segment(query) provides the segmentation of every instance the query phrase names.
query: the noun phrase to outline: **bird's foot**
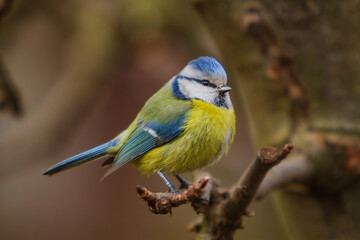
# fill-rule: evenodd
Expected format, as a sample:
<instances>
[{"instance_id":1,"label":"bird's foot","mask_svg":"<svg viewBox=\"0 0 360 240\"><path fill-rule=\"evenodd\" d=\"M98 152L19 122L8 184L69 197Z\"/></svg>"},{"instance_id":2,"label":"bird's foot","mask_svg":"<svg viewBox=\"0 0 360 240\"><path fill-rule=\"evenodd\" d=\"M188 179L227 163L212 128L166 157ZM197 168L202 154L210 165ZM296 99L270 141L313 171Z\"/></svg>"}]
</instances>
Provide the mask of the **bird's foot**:
<instances>
[{"instance_id":1,"label":"bird's foot","mask_svg":"<svg viewBox=\"0 0 360 240\"><path fill-rule=\"evenodd\" d=\"M183 189L187 189L190 185L189 183L180 176L176 174L175 175L175 176L180 183L180 187L178 188Z\"/></svg>"}]
</instances>

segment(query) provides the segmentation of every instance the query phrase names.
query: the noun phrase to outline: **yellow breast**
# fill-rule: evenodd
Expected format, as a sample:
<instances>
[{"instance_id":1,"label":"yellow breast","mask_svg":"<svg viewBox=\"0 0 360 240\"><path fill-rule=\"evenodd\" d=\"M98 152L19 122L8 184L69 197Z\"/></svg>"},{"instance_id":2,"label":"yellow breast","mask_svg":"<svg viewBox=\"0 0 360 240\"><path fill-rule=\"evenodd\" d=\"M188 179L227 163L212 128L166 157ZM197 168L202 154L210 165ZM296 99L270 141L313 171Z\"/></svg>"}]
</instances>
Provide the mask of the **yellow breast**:
<instances>
[{"instance_id":1,"label":"yellow breast","mask_svg":"<svg viewBox=\"0 0 360 240\"><path fill-rule=\"evenodd\" d=\"M174 140L160 147L153 149L133 163L137 166L144 172L149 174L159 170L166 172L179 173L192 170L203 167L211 163L219 160L224 153L227 153L229 147L233 140L235 132L235 116L233 108L229 109L221 108L199 100L193 100L193 106L186 119L184 127L184 132Z\"/></svg>"}]
</instances>

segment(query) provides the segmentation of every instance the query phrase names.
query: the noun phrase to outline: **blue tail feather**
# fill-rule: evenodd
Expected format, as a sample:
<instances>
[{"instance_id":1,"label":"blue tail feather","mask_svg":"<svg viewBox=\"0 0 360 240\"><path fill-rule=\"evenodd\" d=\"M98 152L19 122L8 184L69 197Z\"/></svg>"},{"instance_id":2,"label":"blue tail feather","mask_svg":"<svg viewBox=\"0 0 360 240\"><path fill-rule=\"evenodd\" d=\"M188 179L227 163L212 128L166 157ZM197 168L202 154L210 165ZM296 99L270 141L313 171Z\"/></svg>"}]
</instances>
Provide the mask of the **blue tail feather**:
<instances>
[{"instance_id":1,"label":"blue tail feather","mask_svg":"<svg viewBox=\"0 0 360 240\"><path fill-rule=\"evenodd\" d=\"M49 176L54 174L79 165L95 160L108 154L108 150L110 147L114 147L118 143L118 139L114 139L114 140L101 145L84 152L69 158L58 163L54 165L48 169L44 172L43 171L43 175L49 175Z\"/></svg>"}]
</instances>

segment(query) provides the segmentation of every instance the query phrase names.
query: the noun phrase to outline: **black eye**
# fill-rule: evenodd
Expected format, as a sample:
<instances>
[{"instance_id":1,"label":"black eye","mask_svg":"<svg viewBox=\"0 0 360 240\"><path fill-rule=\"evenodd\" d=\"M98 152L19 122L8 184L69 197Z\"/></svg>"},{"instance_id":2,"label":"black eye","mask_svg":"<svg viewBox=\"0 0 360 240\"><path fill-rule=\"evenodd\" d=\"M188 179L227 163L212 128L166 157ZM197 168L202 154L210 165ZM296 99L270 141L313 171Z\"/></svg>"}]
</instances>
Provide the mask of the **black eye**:
<instances>
[{"instance_id":1,"label":"black eye","mask_svg":"<svg viewBox=\"0 0 360 240\"><path fill-rule=\"evenodd\" d=\"M205 86L209 86L210 84L211 83L207 80L201 80L200 83Z\"/></svg>"}]
</instances>

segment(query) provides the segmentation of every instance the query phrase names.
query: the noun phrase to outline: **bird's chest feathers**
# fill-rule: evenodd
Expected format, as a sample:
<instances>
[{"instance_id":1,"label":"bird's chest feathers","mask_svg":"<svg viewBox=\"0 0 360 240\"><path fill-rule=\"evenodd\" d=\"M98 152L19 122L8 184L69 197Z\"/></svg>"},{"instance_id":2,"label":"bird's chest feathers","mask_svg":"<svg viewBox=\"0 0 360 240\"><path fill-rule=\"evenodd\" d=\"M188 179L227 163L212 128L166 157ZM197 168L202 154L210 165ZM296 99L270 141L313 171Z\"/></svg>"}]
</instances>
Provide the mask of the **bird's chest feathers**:
<instances>
[{"instance_id":1,"label":"bird's chest feathers","mask_svg":"<svg viewBox=\"0 0 360 240\"><path fill-rule=\"evenodd\" d=\"M221 144L225 141L228 141L224 144L229 144L233 135L233 132L235 128L235 117L233 109L229 109L217 107L208 103L198 100L193 100L193 107L190 111L186 121L186 126L184 134L190 134L193 139L193 143L197 144L193 148L200 148L201 151L203 147L207 151L219 151L219 144Z\"/></svg>"}]
</instances>

